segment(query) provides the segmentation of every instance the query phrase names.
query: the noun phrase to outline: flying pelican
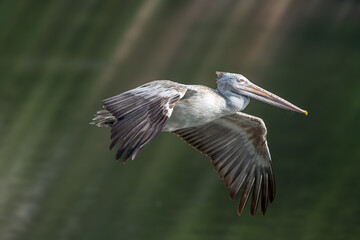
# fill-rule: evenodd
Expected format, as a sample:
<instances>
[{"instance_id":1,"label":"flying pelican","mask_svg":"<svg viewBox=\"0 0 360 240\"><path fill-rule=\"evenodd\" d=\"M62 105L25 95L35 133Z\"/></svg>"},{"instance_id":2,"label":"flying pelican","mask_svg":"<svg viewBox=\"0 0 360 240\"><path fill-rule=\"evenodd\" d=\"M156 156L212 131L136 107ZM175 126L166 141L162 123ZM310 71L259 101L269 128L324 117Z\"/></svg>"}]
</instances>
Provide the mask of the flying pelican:
<instances>
[{"instance_id":1,"label":"flying pelican","mask_svg":"<svg viewBox=\"0 0 360 240\"><path fill-rule=\"evenodd\" d=\"M101 127L111 127L111 141L110 149L119 144L116 156L117 161L123 156L123 164L130 158L134 159L145 146L162 132L173 132L197 150L209 157L214 168L230 192L230 197L232 201L242 187L242 190L237 210L240 216L251 193L251 199L250 214L255 214L259 200L261 201L261 211L264 216L269 201L273 202L275 194L275 185L271 159L266 139L267 130L262 119L241 112L250 103L250 97L284 109L301 113L308 115L307 111L303 110L287 101L251 83L247 78L240 74L224 72L216 72L217 76L217 90L201 85L187 85L165 80L152 81L143 85L102 101L104 109L97 112L91 124Z\"/></svg>"}]
</instances>

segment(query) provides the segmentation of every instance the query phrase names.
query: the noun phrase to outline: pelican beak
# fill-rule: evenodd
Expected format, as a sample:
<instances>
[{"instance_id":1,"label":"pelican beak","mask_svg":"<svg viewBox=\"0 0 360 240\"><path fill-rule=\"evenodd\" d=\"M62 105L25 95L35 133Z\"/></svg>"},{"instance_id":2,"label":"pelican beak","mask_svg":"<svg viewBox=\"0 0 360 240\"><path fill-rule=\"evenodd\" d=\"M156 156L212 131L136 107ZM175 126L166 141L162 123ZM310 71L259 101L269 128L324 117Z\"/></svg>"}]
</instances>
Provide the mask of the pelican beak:
<instances>
[{"instance_id":1,"label":"pelican beak","mask_svg":"<svg viewBox=\"0 0 360 240\"><path fill-rule=\"evenodd\" d=\"M307 111L300 108L287 101L276 95L266 90L261 88L254 84L250 82L248 84L240 89L241 93L247 96L264 102L283 109L298 112L303 114L308 115Z\"/></svg>"}]
</instances>

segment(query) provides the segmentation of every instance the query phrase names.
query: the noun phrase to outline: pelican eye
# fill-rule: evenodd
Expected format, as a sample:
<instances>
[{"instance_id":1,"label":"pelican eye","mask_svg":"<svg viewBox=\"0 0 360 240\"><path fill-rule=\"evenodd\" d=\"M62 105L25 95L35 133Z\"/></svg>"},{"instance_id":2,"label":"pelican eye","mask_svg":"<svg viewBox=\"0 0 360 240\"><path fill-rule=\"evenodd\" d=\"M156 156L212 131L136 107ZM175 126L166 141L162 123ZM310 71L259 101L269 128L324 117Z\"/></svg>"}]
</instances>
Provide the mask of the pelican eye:
<instances>
[{"instance_id":1,"label":"pelican eye","mask_svg":"<svg viewBox=\"0 0 360 240\"><path fill-rule=\"evenodd\" d=\"M237 79L237 82L241 84L244 84L245 82L245 80L243 79Z\"/></svg>"}]
</instances>

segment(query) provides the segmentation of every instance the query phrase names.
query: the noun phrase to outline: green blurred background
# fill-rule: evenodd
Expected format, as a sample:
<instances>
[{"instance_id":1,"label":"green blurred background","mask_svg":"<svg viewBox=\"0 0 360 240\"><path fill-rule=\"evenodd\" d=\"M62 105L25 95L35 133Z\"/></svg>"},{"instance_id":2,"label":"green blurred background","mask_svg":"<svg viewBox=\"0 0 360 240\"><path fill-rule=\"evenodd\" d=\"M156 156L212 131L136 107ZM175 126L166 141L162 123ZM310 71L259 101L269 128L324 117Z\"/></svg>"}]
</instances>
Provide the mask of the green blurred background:
<instances>
[{"instance_id":1,"label":"green blurred background","mask_svg":"<svg viewBox=\"0 0 360 240\"><path fill-rule=\"evenodd\" d=\"M360 239L360 182L359 178L360 158L360 1L320 0L309 1L283 0L264 1L236 0L139 0L125 1L105 0L51 1L1 0L0 8L0 239L266 239ZM123 165L114 161L115 152L109 152L109 129L99 129L88 124L94 113L101 108L101 100L154 79L169 79L188 84L200 84L215 87L215 70L242 73L255 83L309 111L309 117L279 109L253 100L245 112L261 117L267 123L269 143L277 185L277 195L264 217L258 211L255 217L250 216L248 207L240 218L236 213L237 201L230 201L226 190L207 159L172 134L163 134L145 148L136 160Z\"/></svg>"}]
</instances>

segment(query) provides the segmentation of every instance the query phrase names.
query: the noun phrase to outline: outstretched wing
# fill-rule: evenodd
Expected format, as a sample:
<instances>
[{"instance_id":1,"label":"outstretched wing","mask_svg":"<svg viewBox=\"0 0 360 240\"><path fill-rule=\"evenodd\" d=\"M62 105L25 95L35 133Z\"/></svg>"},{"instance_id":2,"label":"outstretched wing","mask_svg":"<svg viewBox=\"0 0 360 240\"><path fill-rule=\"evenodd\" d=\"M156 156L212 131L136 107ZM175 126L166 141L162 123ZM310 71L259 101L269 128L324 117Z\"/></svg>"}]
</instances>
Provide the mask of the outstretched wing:
<instances>
[{"instance_id":1,"label":"outstretched wing","mask_svg":"<svg viewBox=\"0 0 360 240\"><path fill-rule=\"evenodd\" d=\"M273 201L275 194L275 186L269 150L267 145L266 136L267 131L264 122L259 118L239 112L235 114L222 117L204 125L174 131L178 136L202 153L211 158L212 164L225 185L230 191L230 196L233 200L242 186L242 192L238 206L238 213L240 216L243 211L250 194L252 194L251 205L250 209L253 216L255 214L259 200L261 198L261 210L264 215L268 204L268 200Z\"/></svg>"},{"instance_id":2,"label":"outstretched wing","mask_svg":"<svg viewBox=\"0 0 360 240\"><path fill-rule=\"evenodd\" d=\"M111 131L111 136L112 142L109 149L111 149L116 145L121 142L116 155L117 160L121 158L127 148L123 160L124 164L131 156L133 160L143 147L158 135L166 124L172 113L173 109L176 104L184 95L187 89L185 85L165 80L160 81L153 81L128 91L102 101L104 108L110 112L117 120L113 125Z\"/></svg>"}]
</instances>

